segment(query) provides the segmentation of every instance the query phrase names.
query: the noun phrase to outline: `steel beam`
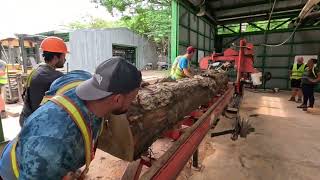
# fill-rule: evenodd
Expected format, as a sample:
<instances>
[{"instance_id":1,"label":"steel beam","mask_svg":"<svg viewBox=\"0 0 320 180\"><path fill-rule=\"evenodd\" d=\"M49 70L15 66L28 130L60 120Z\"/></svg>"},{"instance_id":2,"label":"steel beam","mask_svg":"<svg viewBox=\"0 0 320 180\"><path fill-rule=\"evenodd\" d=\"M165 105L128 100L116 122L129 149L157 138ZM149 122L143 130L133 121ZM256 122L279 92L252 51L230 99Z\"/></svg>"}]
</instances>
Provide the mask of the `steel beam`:
<instances>
[{"instance_id":1,"label":"steel beam","mask_svg":"<svg viewBox=\"0 0 320 180\"><path fill-rule=\"evenodd\" d=\"M283 25L288 22L293 20L295 18L293 17L292 17L287 20L282 22L282 23L271 29L271 31L275 30Z\"/></svg>"},{"instance_id":2,"label":"steel beam","mask_svg":"<svg viewBox=\"0 0 320 180\"><path fill-rule=\"evenodd\" d=\"M287 69L289 70L290 65L291 65L290 61L294 60L294 56L292 56L294 52L294 46L293 42L294 44L295 35L295 33L291 39L290 52L290 56L288 56L288 64ZM287 89L289 89L289 85L290 81L287 81ZM289 80L290 77L288 73L287 77Z\"/></svg>"},{"instance_id":3,"label":"steel beam","mask_svg":"<svg viewBox=\"0 0 320 180\"><path fill-rule=\"evenodd\" d=\"M212 0L211 0L209 4L209 6L210 10L215 11L222 10L220 9L227 10L240 8L245 7L255 6L254 7L265 4L270 4L270 1L266 0L254 1L255 2L245 1L239 1L239 3L235 3L234 1L223 1L223 5L221 5L221 0L220 2L216 1L217 2L212 2ZM291 2L291 0L277 0L277 2L284 1ZM308 0L303 0L304 3L308 2L306 1ZM229 4L227 3L230 2Z\"/></svg>"},{"instance_id":4,"label":"steel beam","mask_svg":"<svg viewBox=\"0 0 320 180\"><path fill-rule=\"evenodd\" d=\"M266 30L260 27L254 23L248 22L248 24L252 26L261 30L261 31L265 31Z\"/></svg>"},{"instance_id":5,"label":"steel beam","mask_svg":"<svg viewBox=\"0 0 320 180\"><path fill-rule=\"evenodd\" d=\"M172 64L175 58L176 58L178 54L179 44L179 6L177 0L172 0L172 17L171 34L171 62Z\"/></svg>"},{"instance_id":6,"label":"steel beam","mask_svg":"<svg viewBox=\"0 0 320 180\"><path fill-rule=\"evenodd\" d=\"M238 33L237 32L228 27L224 25L220 25L224 28L225 28L234 33Z\"/></svg>"},{"instance_id":7,"label":"steel beam","mask_svg":"<svg viewBox=\"0 0 320 180\"><path fill-rule=\"evenodd\" d=\"M259 13L261 14L248 15L231 17L220 19L218 19L218 24L222 25L223 24L232 24L242 22L255 22L264 20L268 20L269 14L270 13ZM294 10L278 12L272 13L274 14L271 19L273 20L276 19L280 19L293 17L297 17L300 11L300 9L295 9L297 10Z\"/></svg>"},{"instance_id":8,"label":"steel beam","mask_svg":"<svg viewBox=\"0 0 320 180\"><path fill-rule=\"evenodd\" d=\"M249 15L253 15L263 13L269 13L270 11L270 3L265 3L267 4L262 4L258 6L246 6L235 9L231 9L227 10L222 9L219 11L215 11L216 17L218 20L231 17L236 17ZM294 9L299 9L301 12L301 8L303 8L305 4L306 3L300 0L292 0L288 1L278 1L274 9L274 12L286 11Z\"/></svg>"},{"instance_id":9,"label":"steel beam","mask_svg":"<svg viewBox=\"0 0 320 180\"><path fill-rule=\"evenodd\" d=\"M320 26L308 26L310 27L305 27L299 28L295 31L297 32L303 31L316 30L320 30ZM268 32L271 33L275 33L292 32L293 30L293 28L288 28L286 29L278 29L270 31ZM262 31L255 31L253 32L243 32L244 37L245 36L250 35L255 35L264 34L264 32ZM233 37L237 35L234 34L222 34L218 36L227 37Z\"/></svg>"},{"instance_id":10,"label":"steel beam","mask_svg":"<svg viewBox=\"0 0 320 180\"><path fill-rule=\"evenodd\" d=\"M27 71L27 58L24 45L24 35L18 35L19 39L19 44L21 52L21 54L23 65L23 71L26 75Z\"/></svg>"},{"instance_id":11,"label":"steel beam","mask_svg":"<svg viewBox=\"0 0 320 180\"><path fill-rule=\"evenodd\" d=\"M264 46L262 61L262 75L264 75L265 71L265 64L266 58L267 46ZM270 22L269 20L267 27L267 29L264 33L264 43L267 44L268 44L268 32L270 29ZM263 82L263 87L265 91L266 88L266 84L267 83Z\"/></svg>"}]
</instances>

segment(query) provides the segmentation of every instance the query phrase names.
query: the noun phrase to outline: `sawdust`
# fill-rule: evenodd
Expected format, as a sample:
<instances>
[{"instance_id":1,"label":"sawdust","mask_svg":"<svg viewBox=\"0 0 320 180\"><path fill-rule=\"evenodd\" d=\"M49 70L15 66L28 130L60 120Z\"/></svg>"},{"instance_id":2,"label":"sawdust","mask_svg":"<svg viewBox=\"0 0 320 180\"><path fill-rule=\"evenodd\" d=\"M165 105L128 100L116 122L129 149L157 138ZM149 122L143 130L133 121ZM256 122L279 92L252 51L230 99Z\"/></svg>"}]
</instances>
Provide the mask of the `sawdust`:
<instances>
[{"instance_id":1,"label":"sawdust","mask_svg":"<svg viewBox=\"0 0 320 180\"><path fill-rule=\"evenodd\" d=\"M90 169L85 180L120 180L122 176L125 171L127 166L129 163L125 161L119 159L100 150L97 151L95 158L90 165ZM151 147L152 151L152 157L157 158L161 157L171 146L174 142L167 138L161 138L156 141ZM204 159L204 158L216 152L211 142L213 140L207 135L202 142L199 147L199 165ZM190 178L194 173L198 171L192 167L192 158L189 161L181 172L177 179L178 180L186 180ZM148 167L144 166L142 170L141 175L147 171Z\"/></svg>"}]
</instances>

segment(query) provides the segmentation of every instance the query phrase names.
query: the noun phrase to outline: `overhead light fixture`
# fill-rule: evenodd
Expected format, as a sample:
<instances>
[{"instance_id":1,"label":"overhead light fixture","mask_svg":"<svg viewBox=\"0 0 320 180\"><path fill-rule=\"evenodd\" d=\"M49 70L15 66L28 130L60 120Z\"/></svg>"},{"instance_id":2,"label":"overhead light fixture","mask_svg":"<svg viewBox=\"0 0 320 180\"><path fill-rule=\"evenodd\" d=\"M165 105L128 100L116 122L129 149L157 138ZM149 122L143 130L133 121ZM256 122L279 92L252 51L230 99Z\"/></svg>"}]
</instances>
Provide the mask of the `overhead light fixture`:
<instances>
[{"instance_id":1,"label":"overhead light fixture","mask_svg":"<svg viewBox=\"0 0 320 180\"><path fill-rule=\"evenodd\" d=\"M206 13L206 11L205 6L201 6L199 12L198 11L197 16L201 16L200 17L205 15Z\"/></svg>"},{"instance_id":2,"label":"overhead light fixture","mask_svg":"<svg viewBox=\"0 0 320 180\"><path fill-rule=\"evenodd\" d=\"M205 0L202 0L204 1L200 4L199 8L200 6L200 9L198 13L195 15L202 17L200 16L204 16L206 13Z\"/></svg>"}]
</instances>

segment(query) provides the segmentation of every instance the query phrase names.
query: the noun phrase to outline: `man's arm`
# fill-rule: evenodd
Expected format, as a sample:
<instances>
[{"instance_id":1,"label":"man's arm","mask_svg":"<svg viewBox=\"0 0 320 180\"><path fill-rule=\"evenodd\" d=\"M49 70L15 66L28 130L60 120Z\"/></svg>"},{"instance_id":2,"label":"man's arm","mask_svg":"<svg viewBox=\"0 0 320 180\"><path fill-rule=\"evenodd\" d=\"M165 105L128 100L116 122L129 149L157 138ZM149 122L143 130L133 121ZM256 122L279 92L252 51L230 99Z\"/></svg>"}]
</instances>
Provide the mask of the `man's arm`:
<instances>
[{"instance_id":1,"label":"man's arm","mask_svg":"<svg viewBox=\"0 0 320 180\"><path fill-rule=\"evenodd\" d=\"M292 74L293 65L289 67L291 68L288 70L289 74L290 77Z\"/></svg>"},{"instance_id":2,"label":"man's arm","mask_svg":"<svg viewBox=\"0 0 320 180\"><path fill-rule=\"evenodd\" d=\"M191 73L188 68L188 60L185 58L184 58L180 60L181 62L180 67L183 71L185 75L186 76L190 78L192 78L193 77Z\"/></svg>"},{"instance_id":3,"label":"man's arm","mask_svg":"<svg viewBox=\"0 0 320 180\"><path fill-rule=\"evenodd\" d=\"M190 72L187 68L184 68L183 71L186 76L190 78L192 78L193 77Z\"/></svg>"},{"instance_id":4,"label":"man's arm","mask_svg":"<svg viewBox=\"0 0 320 180\"><path fill-rule=\"evenodd\" d=\"M311 79L309 80L313 83L317 83L320 82L320 71L317 75L317 79Z\"/></svg>"}]
</instances>

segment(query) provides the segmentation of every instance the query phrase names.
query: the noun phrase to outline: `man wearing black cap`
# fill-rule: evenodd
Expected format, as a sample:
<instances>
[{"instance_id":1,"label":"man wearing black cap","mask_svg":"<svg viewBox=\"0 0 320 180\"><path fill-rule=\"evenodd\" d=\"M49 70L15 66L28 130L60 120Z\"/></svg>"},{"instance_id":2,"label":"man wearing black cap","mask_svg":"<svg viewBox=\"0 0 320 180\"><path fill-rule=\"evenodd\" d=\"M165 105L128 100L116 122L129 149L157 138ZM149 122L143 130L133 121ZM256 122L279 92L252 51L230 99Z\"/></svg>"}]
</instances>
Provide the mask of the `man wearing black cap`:
<instances>
[{"instance_id":1,"label":"man wearing black cap","mask_svg":"<svg viewBox=\"0 0 320 180\"><path fill-rule=\"evenodd\" d=\"M98 65L93 76L87 73L70 73L61 77L54 82L49 91L58 91L56 85L62 84L66 81L71 82L73 77L75 81L87 79L75 88L70 89L63 94L57 94L33 113L26 121L18 137L7 145L0 160L0 176L4 179L8 180L15 179L31 179L35 180L52 179L72 179L69 174L75 171L85 165L85 170L81 173L82 177L87 171L90 163L94 155L94 148L101 130L101 125L103 118L111 114L120 114L125 113L136 96L141 83L141 73L131 64L121 58L112 58Z\"/></svg>"}]
</instances>

